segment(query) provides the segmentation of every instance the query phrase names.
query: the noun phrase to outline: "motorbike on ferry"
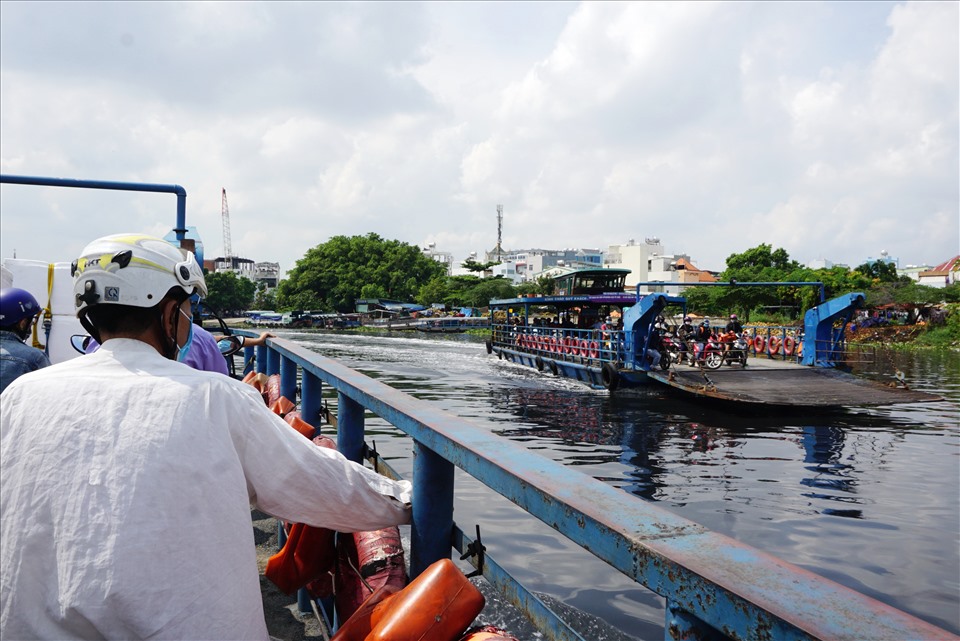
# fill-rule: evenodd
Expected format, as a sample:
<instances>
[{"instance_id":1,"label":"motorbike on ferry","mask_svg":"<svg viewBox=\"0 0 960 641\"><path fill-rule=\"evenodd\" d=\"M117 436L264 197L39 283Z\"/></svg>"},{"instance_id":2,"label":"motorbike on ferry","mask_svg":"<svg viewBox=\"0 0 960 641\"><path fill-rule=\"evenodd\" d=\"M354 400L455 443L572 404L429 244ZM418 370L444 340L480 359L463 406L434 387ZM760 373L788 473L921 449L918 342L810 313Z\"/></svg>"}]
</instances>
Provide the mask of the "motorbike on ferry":
<instances>
[{"instance_id":1,"label":"motorbike on ferry","mask_svg":"<svg viewBox=\"0 0 960 641\"><path fill-rule=\"evenodd\" d=\"M702 366L708 369L715 370L720 368L724 361L724 349L722 344L714 334L711 334L706 342L702 346L695 341L691 341L688 351L691 366L696 367Z\"/></svg>"},{"instance_id":2,"label":"motorbike on ferry","mask_svg":"<svg viewBox=\"0 0 960 641\"><path fill-rule=\"evenodd\" d=\"M747 367L748 343L743 333L738 334L731 331L720 336L719 340L724 350L724 362L728 365L738 364L742 367Z\"/></svg>"},{"instance_id":3,"label":"motorbike on ferry","mask_svg":"<svg viewBox=\"0 0 960 641\"><path fill-rule=\"evenodd\" d=\"M672 332L664 332L662 337L663 351L660 365L662 370L666 370L672 365L679 365L684 359L688 351L682 341Z\"/></svg>"}]
</instances>

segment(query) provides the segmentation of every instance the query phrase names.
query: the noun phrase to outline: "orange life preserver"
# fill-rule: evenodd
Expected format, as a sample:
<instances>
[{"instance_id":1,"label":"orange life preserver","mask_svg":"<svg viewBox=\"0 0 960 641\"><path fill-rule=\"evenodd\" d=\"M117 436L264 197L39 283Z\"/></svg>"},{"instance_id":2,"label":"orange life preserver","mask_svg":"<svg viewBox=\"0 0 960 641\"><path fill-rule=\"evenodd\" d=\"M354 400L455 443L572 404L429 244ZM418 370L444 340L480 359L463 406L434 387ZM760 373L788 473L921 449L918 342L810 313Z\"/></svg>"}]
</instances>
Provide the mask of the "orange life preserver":
<instances>
[{"instance_id":1,"label":"orange life preserver","mask_svg":"<svg viewBox=\"0 0 960 641\"><path fill-rule=\"evenodd\" d=\"M570 342L570 353L574 356L580 356L579 344L579 340L575 337L571 337Z\"/></svg>"},{"instance_id":2,"label":"orange life preserver","mask_svg":"<svg viewBox=\"0 0 960 641\"><path fill-rule=\"evenodd\" d=\"M791 336L786 336L783 340L783 353L787 356L792 356L794 352L795 346L795 339Z\"/></svg>"},{"instance_id":3,"label":"orange life preserver","mask_svg":"<svg viewBox=\"0 0 960 641\"><path fill-rule=\"evenodd\" d=\"M750 349L753 347L754 341L753 337L748 335L744 334L744 339L746 343L748 349Z\"/></svg>"},{"instance_id":4,"label":"orange life preserver","mask_svg":"<svg viewBox=\"0 0 960 641\"><path fill-rule=\"evenodd\" d=\"M571 343L572 341L571 337L567 336L563 338L563 354L570 354L572 351Z\"/></svg>"},{"instance_id":5,"label":"orange life preserver","mask_svg":"<svg viewBox=\"0 0 960 641\"><path fill-rule=\"evenodd\" d=\"M803 341L799 341L798 340L797 345L796 353L798 357L802 357L803 353Z\"/></svg>"},{"instance_id":6,"label":"orange life preserver","mask_svg":"<svg viewBox=\"0 0 960 641\"><path fill-rule=\"evenodd\" d=\"M580 351L580 355L584 357L588 356L589 352L589 342L585 339L581 339L579 345Z\"/></svg>"},{"instance_id":7,"label":"orange life preserver","mask_svg":"<svg viewBox=\"0 0 960 641\"><path fill-rule=\"evenodd\" d=\"M755 353L762 353L766 345L766 341L763 336L757 335L754 340L754 345Z\"/></svg>"},{"instance_id":8,"label":"orange life preserver","mask_svg":"<svg viewBox=\"0 0 960 641\"><path fill-rule=\"evenodd\" d=\"M392 598L365 641L387 641L393 639L458 639L483 609L485 600L482 594L464 575L450 559L441 559L428 567L412 582Z\"/></svg>"},{"instance_id":9,"label":"orange life preserver","mask_svg":"<svg viewBox=\"0 0 960 641\"><path fill-rule=\"evenodd\" d=\"M599 354L599 345L597 341L592 341L589 345L589 354L590 358L594 358L594 359L598 358Z\"/></svg>"},{"instance_id":10,"label":"orange life preserver","mask_svg":"<svg viewBox=\"0 0 960 641\"><path fill-rule=\"evenodd\" d=\"M551 352L556 354L562 351L561 347L561 343L559 339L555 336L550 338L551 346Z\"/></svg>"},{"instance_id":11,"label":"orange life preserver","mask_svg":"<svg viewBox=\"0 0 960 641\"><path fill-rule=\"evenodd\" d=\"M270 410L282 417L284 417L295 409L295 404L285 397L281 396L270 406Z\"/></svg>"},{"instance_id":12,"label":"orange life preserver","mask_svg":"<svg viewBox=\"0 0 960 641\"><path fill-rule=\"evenodd\" d=\"M768 342L768 348L770 354L776 354L780 345L780 339L776 336L771 336Z\"/></svg>"}]
</instances>

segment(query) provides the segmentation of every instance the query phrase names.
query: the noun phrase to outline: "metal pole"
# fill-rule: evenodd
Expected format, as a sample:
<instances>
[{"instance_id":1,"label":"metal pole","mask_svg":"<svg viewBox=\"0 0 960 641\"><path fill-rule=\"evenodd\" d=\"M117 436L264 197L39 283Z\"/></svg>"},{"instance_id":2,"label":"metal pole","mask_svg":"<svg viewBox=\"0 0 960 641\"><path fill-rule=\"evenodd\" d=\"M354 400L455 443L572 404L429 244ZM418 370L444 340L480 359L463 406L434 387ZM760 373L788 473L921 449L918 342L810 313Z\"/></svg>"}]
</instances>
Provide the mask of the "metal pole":
<instances>
[{"instance_id":1,"label":"metal pole","mask_svg":"<svg viewBox=\"0 0 960 641\"><path fill-rule=\"evenodd\" d=\"M349 397L341 391L338 395L337 424L337 442L338 450L347 458L358 463L363 461L364 439L364 409L362 405Z\"/></svg>"},{"instance_id":2,"label":"metal pole","mask_svg":"<svg viewBox=\"0 0 960 641\"><path fill-rule=\"evenodd\" d=\"M280 370L281 380L280 391L281 395L295 404L297 400L296 396L297 384L297 366L296 362L288 357L280 356Z\"/></svg>"},{"instance_id":3,"label":"metal pole","mask_svg":"<svg viewBox=\"0 0 960 641\"><path fill-rule=\"evenodd\" d=\"M321 420L322 398L322 381L314 375L304 370L302 374L301 387L301 405L300 410L302 419L315 427L319 427Z\"/></svg>"},{"instance_id":4,"label":"metal pole","mask_svg":"<svg viewBox=\"0 0 960 641\"><path fill-rule=\"evenodd\" d=\"M449 558L452 545L454 478L454 465L419 442L414 441L413 489L410 570L412 580L434 562L443 558Z\"/></svg>"}]
</instances>

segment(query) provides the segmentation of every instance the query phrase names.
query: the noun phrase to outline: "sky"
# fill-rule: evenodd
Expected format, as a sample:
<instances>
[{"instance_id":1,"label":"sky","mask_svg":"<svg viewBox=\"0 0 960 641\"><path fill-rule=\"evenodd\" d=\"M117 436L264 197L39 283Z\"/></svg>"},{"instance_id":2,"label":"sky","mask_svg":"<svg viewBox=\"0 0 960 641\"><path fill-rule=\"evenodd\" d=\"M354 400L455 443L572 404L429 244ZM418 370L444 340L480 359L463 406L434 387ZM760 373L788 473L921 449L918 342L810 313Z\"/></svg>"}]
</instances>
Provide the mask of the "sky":
<instances>
[{"instance_id":1,"label":"sky","mask_svg":"<svg viewBox=\"0 0 960 641\"><path fill-rule=\"evenodd\" d=\"M856 266L886 253L901 265L936 265L960 253L960 3L954 2L382 2L187 2L4 2L0 3L0 171L5 174L175 184L187 191L187 225L197 227L208 259L225 253L221 190L226 189L232 254L289 268L310 249L338 235L377 235L452 253L457 264L497 243L497 205L503 207L502 248L598 249L656 236L669 254L687 254L698 268L721 271L728 256L766 243L804 264L819 260ZM70 262L93 238L120 231L165 235L175 224L175 196L7 185L0 186L0 257Z\"/></svg>"}]
</instances>

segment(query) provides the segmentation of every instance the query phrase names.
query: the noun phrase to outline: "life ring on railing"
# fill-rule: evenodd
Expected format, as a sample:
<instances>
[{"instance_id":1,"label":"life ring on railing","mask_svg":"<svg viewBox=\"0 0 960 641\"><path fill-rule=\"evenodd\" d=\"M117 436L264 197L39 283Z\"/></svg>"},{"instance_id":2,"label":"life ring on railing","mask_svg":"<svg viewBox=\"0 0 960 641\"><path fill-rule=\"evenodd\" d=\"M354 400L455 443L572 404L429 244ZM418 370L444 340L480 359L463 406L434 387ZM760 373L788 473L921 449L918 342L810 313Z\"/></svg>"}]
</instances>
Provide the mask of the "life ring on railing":
<instances>
[{"instance_id":1,"label":"life ring on railing","mask_svg":"<svg viewBox=\"0 0 960 641\"><path fill-rule=\"evenodd\" d=\"M570 354L572 350L571 343L572 339L568 336L563 338L563 348L562 352L565 354Z\"/></svg>"},{"instance_id":2,"label":"life ring on railing","mask_svg":"<svg viewBox=\"0 0 960 641\"><path fill-rule=\"evenodd\" d=\"M581 339L579 344L580 352L581 357L587 357L589 352L589 342L585 339Z\"/></svg>"},{"instance_id":3,"label":"life ring on railing","mask_svg":"<svg viewBox=\"0 0 960 641\"><path fill-rule=\"evenodd\" d=\"M794 352L796 344L795 339L791 336L786 336L783 340L782 344L783 348L784 355L788 356L792 356Z\"/></svg>"},{"instance_id":4,"label":"life ring on railing","mask_svg":"<svg viewBox=\"0 0 960 641\"><path fill-rule=\"evenodd\" d=\"M780 339L776 336L771 336L768 342L768 347L770 355L776 354L780 346Z\"/></svg>"},{"instance_id":5,"label":"life ring on railing","mask_svg":"<svg viewBox=\"0 0 960 641\"><path fill-rule=\"evenodd\" d=\"M562 347L560 340L554 335L551 339L551 352L555 354L561 353Z\"/></svg>"},{"instance_id":6,"label":"life ring on railing","mask_svg":"<svg viewBox=\"0 0 960 641\"><path fill-rule=\"evenodd\" d=\"M589 357L595 359L599 357L599 345L597 341L592 341L589 345Z\"/></svg>"},{"instance_id":7,"label":"life ring on railing","mask_svg":"<svg viewBox=\"0 0 960 641\"><path fill-rule=\"evenodd\" d=\"M762 353L766 345L766 342L763 336L757 335L754 340L754 347L755 353Z\"/></svg>"},{"instance_id":8,"label":"life ring on railing","mask_svg":"<svg viewBox=\"0 0 960 641\"><path fill-rule=\"evenodd\" d=\"M579 356L579 340L575 337L570 337L570 354L574 356Z\"/></svg>"}]
</instances>

